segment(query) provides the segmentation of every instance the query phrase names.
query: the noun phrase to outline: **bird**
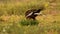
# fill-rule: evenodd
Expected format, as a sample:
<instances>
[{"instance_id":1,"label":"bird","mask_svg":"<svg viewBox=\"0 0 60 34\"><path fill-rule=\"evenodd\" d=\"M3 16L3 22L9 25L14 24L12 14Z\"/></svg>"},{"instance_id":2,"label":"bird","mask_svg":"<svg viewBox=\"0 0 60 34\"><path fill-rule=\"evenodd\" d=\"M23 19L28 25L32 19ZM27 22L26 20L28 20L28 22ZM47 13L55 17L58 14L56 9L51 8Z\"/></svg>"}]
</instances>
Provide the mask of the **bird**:
<instances>
[{"instance_id":1,"label":"bird","mask_svg":"<svg viewBox=\"0 0 60 34\"><path fill-rule=\"evenodd\" d=\"M40 12L44 9L42 8L38 8L40 9L30 9L26 11L25 15L26 19L31 19L36 20L36 17L40 14L41 16Z\"/></svg>"}]
</instances>

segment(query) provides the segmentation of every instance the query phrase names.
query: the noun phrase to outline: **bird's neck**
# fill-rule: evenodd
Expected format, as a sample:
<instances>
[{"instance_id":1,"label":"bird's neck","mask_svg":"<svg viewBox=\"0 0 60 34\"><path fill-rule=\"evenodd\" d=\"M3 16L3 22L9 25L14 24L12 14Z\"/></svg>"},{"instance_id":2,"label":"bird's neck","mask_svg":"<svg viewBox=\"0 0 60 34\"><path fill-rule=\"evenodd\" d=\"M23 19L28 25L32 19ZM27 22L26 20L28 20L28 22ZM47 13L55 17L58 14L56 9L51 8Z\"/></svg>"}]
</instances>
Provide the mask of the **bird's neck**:
<instances>
[{"instance_id":1,"label":"bird's neck","mask_svg":"<svg viewBox=\"0 0 60 34\"><path fill-rule=\"evenodd\" d=\"M41 10L42 9L38 9L37 12L40 12Z\"/></svg>"}]
</instances>

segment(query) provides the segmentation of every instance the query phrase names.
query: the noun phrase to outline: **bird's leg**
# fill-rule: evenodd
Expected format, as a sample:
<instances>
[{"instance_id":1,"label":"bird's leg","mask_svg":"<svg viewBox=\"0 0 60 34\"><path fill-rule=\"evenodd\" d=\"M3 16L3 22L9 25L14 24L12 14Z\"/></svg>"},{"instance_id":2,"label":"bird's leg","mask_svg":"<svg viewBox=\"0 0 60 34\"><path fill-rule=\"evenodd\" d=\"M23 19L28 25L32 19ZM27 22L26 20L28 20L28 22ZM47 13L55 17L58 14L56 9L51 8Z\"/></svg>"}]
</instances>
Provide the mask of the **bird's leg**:
<instances>
[{"instance_id":1,"label":"bird's leg","mask_svg":"<svg viewBox=\"0 0 60 34\"><path fill-rule=\"evenodd\" d=\"M35 17L32 17L33 20L35 20Z\"/></svg>"}]
</instances>

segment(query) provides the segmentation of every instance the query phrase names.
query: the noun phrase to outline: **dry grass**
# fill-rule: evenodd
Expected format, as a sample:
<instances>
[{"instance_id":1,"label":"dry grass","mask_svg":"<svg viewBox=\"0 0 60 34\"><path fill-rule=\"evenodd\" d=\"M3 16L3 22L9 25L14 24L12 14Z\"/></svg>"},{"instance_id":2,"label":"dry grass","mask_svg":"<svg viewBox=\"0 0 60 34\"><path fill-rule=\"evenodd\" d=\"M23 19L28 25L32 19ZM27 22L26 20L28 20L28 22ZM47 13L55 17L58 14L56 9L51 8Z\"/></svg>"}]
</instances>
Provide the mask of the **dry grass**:
<instances>
[{"instance_id":1,"label":"dry grass","mask_svg":"<svg viewBox=\"0 0 60 34\"><path fill-rule=\"evenodd\" d=\"M10 2L9 0L5 0L5 1L3 0L3 1L0 1L0 34L60 34L60 2L59 2L60 0L56 0L55 2L54 0L11 0ZM31 8L38 8L42 6L45 7L46 9L43 10L42 12L44 16L38 16L36 18L37 21L40 23L38 25L28 25L28 26L23 26L20 24L23 20L26 20L26 21L24 21L23 23L29 22L29 20L26 20L26 19L24 15L25 15L26 10L31 9ZM8 2L6 3L6 1ZM4 1L4 2L3 1ZM33 21L32 21L33 22Z\"/></svg>"}]
</instances>

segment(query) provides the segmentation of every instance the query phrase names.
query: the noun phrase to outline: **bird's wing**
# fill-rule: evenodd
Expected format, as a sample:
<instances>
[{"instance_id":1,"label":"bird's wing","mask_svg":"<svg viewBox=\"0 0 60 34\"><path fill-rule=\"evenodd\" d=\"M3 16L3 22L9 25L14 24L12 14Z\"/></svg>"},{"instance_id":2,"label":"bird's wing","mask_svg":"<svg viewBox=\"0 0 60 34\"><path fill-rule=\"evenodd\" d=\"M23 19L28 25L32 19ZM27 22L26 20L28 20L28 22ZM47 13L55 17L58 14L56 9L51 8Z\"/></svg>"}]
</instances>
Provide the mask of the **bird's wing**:
<instances>
[{"instance_id":1,"label":"bird's wing","mask_svg":"<svg viewBox=\"0 0 60 34\"><path fill-rule=\"evenodd\" d=\"M30 16L34 13L32 12L30 13L26 16L26 17Z\"/></svg>"},{"instance_id":2,"label":"bird's wing","mask_svg":"<svg viewBox=\"0 0 60 34\"><path fill-rule=\"evenodd\" d=\"M42 15L42 13L34 13L34 15Z\"/></svg>"},{"instance_id":3,"label":"bird's wing","mask_svg":"<svg viewBox=\"0 0 60 34\"><path fill-rule=\"evenodd\" d=\"M38 15L40 13L34 13L34 15Z\"/></svg>"}]
</instances>

